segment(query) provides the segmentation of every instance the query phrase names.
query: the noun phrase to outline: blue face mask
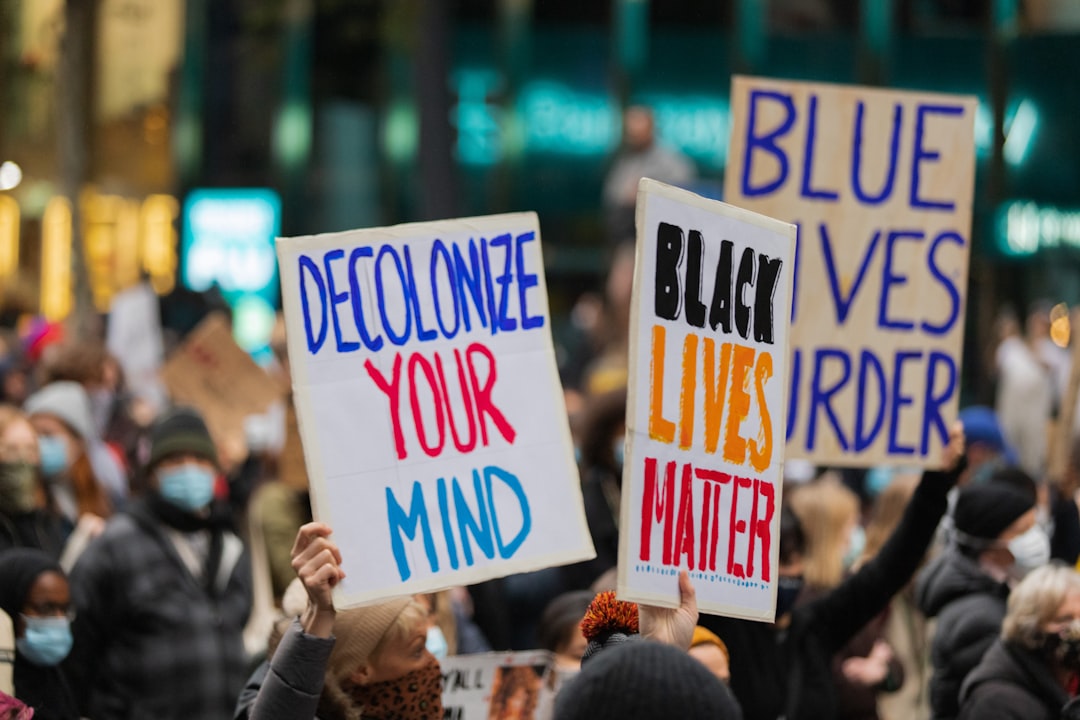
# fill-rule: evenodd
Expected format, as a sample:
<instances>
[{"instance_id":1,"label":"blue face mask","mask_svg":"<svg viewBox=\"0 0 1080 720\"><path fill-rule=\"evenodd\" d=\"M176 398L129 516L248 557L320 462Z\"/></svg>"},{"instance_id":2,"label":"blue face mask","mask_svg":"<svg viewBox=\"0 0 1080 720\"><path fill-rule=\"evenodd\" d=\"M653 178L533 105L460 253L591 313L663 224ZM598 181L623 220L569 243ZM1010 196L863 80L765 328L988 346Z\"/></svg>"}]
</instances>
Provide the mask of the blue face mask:
<instances>
[{"instance_id":1,"label":"blue face mask","mask_svg":"<svg viewBox=\"0 0 1080 720\"><path fill-rule=\"evenodd\" d=\"M188 512L196 512L208 506L213 498L215 475L212 471L198 465L190 463L158 471L160 494L167 501L177 507Z\"/></svg>"},{"instance_id":2,"label":"blue face mask","mask_svg":"<svg viewBox=\"0 0 1080 720\"><path fill-rule=\"evenodd\" d=\"M40 666L55 666L67 657L72 647L73 639L68 619L64 617L33 617L22 615L26 626L25 635L17 640L16 645L18 652L33 664Z\"/></svg>"},{"instance_id":3,"label":"blue face mask","mask_svg":"<svg viewBox=\"0 0 1080 720\"><path fill-rule=\"evenodd\" d=\"M448 643L442 630L437 625L428 629L425 644L427 650L438 659L443 659L447 657L449 653Z\"/></svg>"},{"instance_id":4,"label":"blue face mask","mask_svg":"<svg viewBox=\"0 0 1080 720\"><path fill-rule=\"evenodd\" d=\"M55 477L68 469L69 463L66 444L63 438L58 436L41 435L39 439L39 449L42 472L46 477Z\"/></svg>"},{"instance_id":5,"label":"blue face mask","mask_svg":"<svg viewBox=\"0 0 1080 720\"><path fill-rule=\"evenodd\" d=\"M866 538L864 529L859 525L855 525L850 535L848 547L843 559L843 566L846 570L850 570L862 555L865 549Z\"/></svg>"}]
</instances>

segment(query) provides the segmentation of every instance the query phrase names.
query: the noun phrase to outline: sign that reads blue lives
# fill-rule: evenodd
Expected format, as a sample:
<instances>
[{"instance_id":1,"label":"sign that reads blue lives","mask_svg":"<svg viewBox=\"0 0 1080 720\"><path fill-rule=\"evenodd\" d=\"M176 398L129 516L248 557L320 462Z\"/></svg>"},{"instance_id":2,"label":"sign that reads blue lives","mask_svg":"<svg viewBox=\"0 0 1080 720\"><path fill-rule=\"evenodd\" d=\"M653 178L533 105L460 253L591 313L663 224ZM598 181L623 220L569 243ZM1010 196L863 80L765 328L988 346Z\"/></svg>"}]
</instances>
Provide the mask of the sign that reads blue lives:
<instances>
[{"instance_id":1,"label":"sign that reads blue lives","mask_svg":"<svg viewBox=\"0 0 1080 720\"><path fill-rule=\"evenodd\" d=\"M732 81L732 126L724 199L737 206L796 224L799 228L794 273L786 454L822 465L863 466L885 463L936 466L958 403L973 194L975 97L969 97L738 77Z\"/></svg>"},{"instance_id":2,"label":"sign that reads blue lives","mask_svg":"<svg viewBox=\"0 0 1080 720\"><path fill-rule=\"evenodd\" d=\"M273 190L262 188L195 189L188 196L184 204L182 247L182 283L189 289L200 292L208 290L216 285L233 310L235 335L239 346L257 356L266 351L274 322L279 290L275 240L280 231L281 201Z\"/></svg>"}]
</instances>

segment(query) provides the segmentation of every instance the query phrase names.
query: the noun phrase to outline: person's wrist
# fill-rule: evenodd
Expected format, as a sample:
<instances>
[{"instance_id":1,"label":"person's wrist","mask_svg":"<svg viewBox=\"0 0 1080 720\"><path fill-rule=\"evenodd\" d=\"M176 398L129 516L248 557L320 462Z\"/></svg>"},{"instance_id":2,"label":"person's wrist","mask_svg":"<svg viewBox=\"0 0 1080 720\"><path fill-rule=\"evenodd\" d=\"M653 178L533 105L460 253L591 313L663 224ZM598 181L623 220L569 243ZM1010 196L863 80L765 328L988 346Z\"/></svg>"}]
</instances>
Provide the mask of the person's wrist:
<instances>
[{"instance_id":1,"label":"person's wrist","mask_svg":"<svg viewBox=\"0 0 1080 720\"><path fill-rule=\"evenodd\" d=\"M328 638L332 635L333 627L336 617L336 611L332 606L328 608L309 604L304 615L301 619L301 624L305 632L310 635L324 638Z\"/></svg>"}]
</instances>

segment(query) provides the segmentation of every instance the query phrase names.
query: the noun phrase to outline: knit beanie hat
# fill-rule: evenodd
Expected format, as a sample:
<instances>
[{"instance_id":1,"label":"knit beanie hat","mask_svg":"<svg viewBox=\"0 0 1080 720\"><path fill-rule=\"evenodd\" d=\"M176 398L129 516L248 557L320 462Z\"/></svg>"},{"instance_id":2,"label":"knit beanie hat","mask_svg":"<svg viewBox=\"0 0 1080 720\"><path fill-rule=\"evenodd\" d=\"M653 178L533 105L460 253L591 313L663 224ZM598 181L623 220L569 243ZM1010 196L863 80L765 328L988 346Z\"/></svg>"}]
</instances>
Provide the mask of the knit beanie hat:
<instances>
[{"instance_id":1,"label":"knit beanie hat","mask_svg":"<svg viewBox=\"0 0 1080 720\"><path fill-rule=\"evenodd\" d=\"M691 647L695 647L707 644L713 644L721 651L724 657L730 661L730 653L725 643L716 634L701 625L695 627L691 643Z\"/></svg>"},{"instance_id":2,"label":"knit beanie hat","mask_svg":"<svg viewBox=\"0 0 1080 720\"><path fill-rule=\"evenodd\" d=\"M53 571L64 575L60 565L46 553L38 549L26 548L16 548L0 552L0 608L13 619L22 611L27 597L36 579L45 572Z\"/></svg>"},{"instance_id":3,"label":"knit beanie hat","mask_svg":"<svg viewBox=\"0 0 1080 720\"><path fill-rule=\"evenodd\" d=\"M983 540L995 540L1016 520L1035 506L1035 498L1007 482L991 481L983 484L967 486L960 491L953 513L953 525L956 530L968 539ZM965 537L960 537L961 545L965 544Z\"/></svg>"},{"instance_id":4,"label":"knit beanie hat","mask_svg":"<svg viewBox=\"0 0 1080 720\"><path fill-rule=\"evenodd\" d=\"M589 642L582 659L583 663L599 653L606 648L611 647L633 640L639 639L639 607L634 603L618 600L615 592L607 591L596 595L589 607L581 623L582 633Z\"/></svg>"},{"instance_id":5,"label":"knit beanie hat","mask_svg":"<svg viewBox=\"0 0 1080 720\"><path fill-rule=\"evenodd\" d=\"M650 641L639 641L606 650L582 668L581 672L562 689L557 699L554 716L563 720L645 720L675 718L682 720L735 720L741 718L741 711L729 690L698 661L675 647Z\"/></svg>"},{"instance_id":6,"label":"knit beanie hat","mask_svg":"<svg viewBox=\"0 0 1080 720\"><path fill-rule=\"evenodd\" d=\"M150 432L150 453L146 466L148 471L153 469L160 462L170 456L180 454L192 454L218 465L218 455L215 445L200 414L192 408L180 407L170 411L156 421Z\"/></svg>"},{"instance_id":7,"label":"knit beanie hat","mask_svg":"<svg viewBox=\"0 0 1080 720\"><path fill-rule=\"evenodd\" d=\"M96 440L98 436L93 419L89 397L82 385L73 381L58 381L49 384L26 400L24 408L28 415L51 415L57 417L84 441Z\"/></svg>"},{"instance_id":8,"label":"knit beanie hat","mask_svg":"<svg viewBox=\"0 0 1080 720\"><path fill-rule=\"evenodd\" d=\"M380 642L402 613L414 601L409 597L402 597L379 604L338 611L335 619L333 631L336 641L328 662L329 674L339 679L352 672L368 661Z\"/></svg>"}]
</instances>

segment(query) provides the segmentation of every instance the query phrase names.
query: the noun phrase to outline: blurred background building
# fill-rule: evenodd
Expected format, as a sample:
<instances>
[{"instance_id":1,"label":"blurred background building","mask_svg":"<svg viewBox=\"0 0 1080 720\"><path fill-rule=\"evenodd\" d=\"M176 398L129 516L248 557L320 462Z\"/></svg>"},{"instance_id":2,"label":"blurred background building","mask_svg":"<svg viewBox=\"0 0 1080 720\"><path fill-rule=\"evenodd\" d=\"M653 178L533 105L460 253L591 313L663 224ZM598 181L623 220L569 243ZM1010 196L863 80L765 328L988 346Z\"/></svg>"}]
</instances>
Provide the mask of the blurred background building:
<instances>
[{"instance_id":1,"label":"blurred background building","mask_svg":"<svg viewBox=\"0 0 1080 720\"><path fill-rule=\"evenodd\" d=\"M564 318L580 293L601 283L611 256L601 210L602 182L620 143L622 108L639 102L654 108L659 139L693 160L697 173L694 190L719 199L726 159L729 79L736 73L971 94L979 98L978 157L968 335L967 387L978 389L994 315L1004 303L1023 309L1038 299L1080 303L1080 3L1075 0L77 0L3 0L0 9L0 272L6 307L61 317L72 309L71 241L84 244L89 286L83 296L105 313L114 294L146 277L158 292L218 290L231 305L248 347L264 345L278 299L271 238L433 218L529 209L540 213L554 316Z\"/></svg>"}]
</instances>

